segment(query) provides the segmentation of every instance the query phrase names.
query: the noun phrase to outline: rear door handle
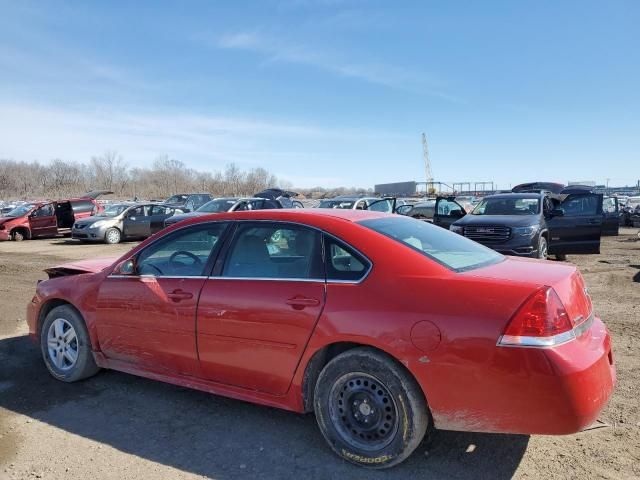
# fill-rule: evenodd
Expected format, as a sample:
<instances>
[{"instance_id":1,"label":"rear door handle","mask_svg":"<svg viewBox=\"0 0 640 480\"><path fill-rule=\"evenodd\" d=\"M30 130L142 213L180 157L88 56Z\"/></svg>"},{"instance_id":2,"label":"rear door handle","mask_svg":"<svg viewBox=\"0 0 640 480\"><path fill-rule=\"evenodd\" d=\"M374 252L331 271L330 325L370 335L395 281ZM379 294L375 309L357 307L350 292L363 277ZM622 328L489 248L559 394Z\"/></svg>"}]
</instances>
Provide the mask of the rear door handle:
<instances>
[{"instance_id":1,"label":"rear door handle","mask_svg":"<svg viewBox=\"0 0 640 480\"><path fill-rule=\"evenodd\" d=\"M294 297L287 300L286 303L296 309L302 309L306 307L318 306L321 302L318 300L313 298L303 297Z\"/></svg>"},{"instance_id":2,"label":"rear door handle","mask_svg":"<svg viewBox=\"0 0 640 480\"><path fill-rule=\"evenodd\" d=\"M193 294L192 293L183 291L183 290L178 289L171 292L166 295L173 300L175 302L180 302L181 300L185 300L193 298Z\"/></svg>"}]
</instances>

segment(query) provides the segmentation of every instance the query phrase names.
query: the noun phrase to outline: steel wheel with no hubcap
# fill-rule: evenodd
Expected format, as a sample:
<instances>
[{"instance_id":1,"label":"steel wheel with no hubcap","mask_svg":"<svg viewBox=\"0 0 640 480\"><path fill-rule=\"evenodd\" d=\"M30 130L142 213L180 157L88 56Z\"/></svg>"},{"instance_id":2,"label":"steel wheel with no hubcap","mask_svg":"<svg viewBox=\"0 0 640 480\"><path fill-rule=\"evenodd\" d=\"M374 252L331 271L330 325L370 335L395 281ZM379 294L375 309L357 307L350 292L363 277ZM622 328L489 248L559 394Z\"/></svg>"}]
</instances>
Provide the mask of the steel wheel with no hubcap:
<instances>
[{"instance_id":1,"label":"steel wheel with no hubcap","mask_svg":"<svg viewBox=\"0 0 640 480\"><path fill-rule=\"evenodd\" d=\"M72 325L66 320L62 318L57 318L51 324L48 330L47 339L47 347L49 358L54 366L63 371L69 370L75 365L78 358L78 341L76 332Z\"/></svg>"},{"instance_id":2,"label":"steel wheel with no hubcap","mask_svg":"<svg viewBox=\"0 0 640 480\"><path fill-rule=\"evenodd\" d=\"M397 408L393 397L385 385L373 376L363 373L350 373L342 377L335 382L331 390L329 408L331 420L336 429L346 442L357 448L370 451L380 450L392 442L398 428L398 417Z\"/></svg>"}]
</instances>

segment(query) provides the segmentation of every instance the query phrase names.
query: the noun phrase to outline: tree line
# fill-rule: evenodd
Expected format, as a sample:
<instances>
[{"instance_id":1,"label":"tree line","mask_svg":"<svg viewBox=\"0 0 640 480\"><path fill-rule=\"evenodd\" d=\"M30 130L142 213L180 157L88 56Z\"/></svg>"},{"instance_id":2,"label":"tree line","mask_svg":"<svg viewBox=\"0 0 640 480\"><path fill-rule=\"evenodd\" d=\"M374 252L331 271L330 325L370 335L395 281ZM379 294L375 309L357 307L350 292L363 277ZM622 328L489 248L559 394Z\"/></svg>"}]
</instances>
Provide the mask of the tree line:
<instances>
[{"instance_id":1,"label":"tree line","mask_svg":"<svg viewBox=\"0 0 640 480\"><path fill-rule=\"evenodd\" d=\"M104 155L92 157L88 163L56 159L47 163L18 161L0 158L0 200L17 200L73 197L92 190L111 190L118 198L163 199L175 193L196 192L209 193L215 196L250 196L269 187L292 189L290 182L280 179L262 167L244 170L233 163L228 164L223 171L201 171L187 167L184 162L162 155L156 158L150 167L130 167L122 156L114 151L107 151ZM321 198L350 193L370 193L370 190L342 187L330 189L315 186L315 188L295 190L307 198Z\"/></svg>"}]
</instances>

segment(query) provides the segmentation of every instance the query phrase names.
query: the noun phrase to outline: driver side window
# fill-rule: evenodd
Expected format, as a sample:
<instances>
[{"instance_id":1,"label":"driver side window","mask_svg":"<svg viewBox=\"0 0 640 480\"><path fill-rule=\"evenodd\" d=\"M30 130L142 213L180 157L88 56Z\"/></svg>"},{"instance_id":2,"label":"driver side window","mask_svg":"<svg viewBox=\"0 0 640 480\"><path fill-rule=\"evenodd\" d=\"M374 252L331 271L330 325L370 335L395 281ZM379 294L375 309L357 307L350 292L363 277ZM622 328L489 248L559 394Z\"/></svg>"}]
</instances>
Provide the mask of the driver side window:
<instances>
[{"instance_id":1,"label":"driver side window","mask_svg":"<svg viewBox=\"0 0 640 480\"><path fill-rule=\"evenodd\" d=\"M215 223L214 224L200 225L178 231L153 243L139 254L137 260L137 274L142 275L149 275L159 277L175 276L180 277L206 276L205 267L209 258L219 241L226 228L226 223Z\"/></svg>"}]
</instances>

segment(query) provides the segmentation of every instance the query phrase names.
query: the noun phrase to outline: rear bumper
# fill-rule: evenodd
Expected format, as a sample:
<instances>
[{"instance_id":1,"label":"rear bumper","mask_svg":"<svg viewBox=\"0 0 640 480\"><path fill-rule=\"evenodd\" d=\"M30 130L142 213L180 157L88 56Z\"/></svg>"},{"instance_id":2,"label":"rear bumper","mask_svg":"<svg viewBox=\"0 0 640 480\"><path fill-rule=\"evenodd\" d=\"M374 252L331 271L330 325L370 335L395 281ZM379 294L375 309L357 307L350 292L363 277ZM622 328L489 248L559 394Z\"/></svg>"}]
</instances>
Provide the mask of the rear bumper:
<instances>
[{"instance_id":1,"label":"rear bumper","mask_svg":"<svg viewBox=\"0 0 640 480\"><path fill-rule=\"evenodd\" d=\"M460 366L460 372L454 372L457 386L448 392L435 392L431 397L427 392L436 428L454 430L526 434L568 434L580 431L592 424L606 405L613 391L617 379L611 345L611 339L603 323L596 317L593 326L580 337L564 344L549 348L496 347L496 354L487 360L488 363L477 368Z\"/></svg>"}]
</instances>

